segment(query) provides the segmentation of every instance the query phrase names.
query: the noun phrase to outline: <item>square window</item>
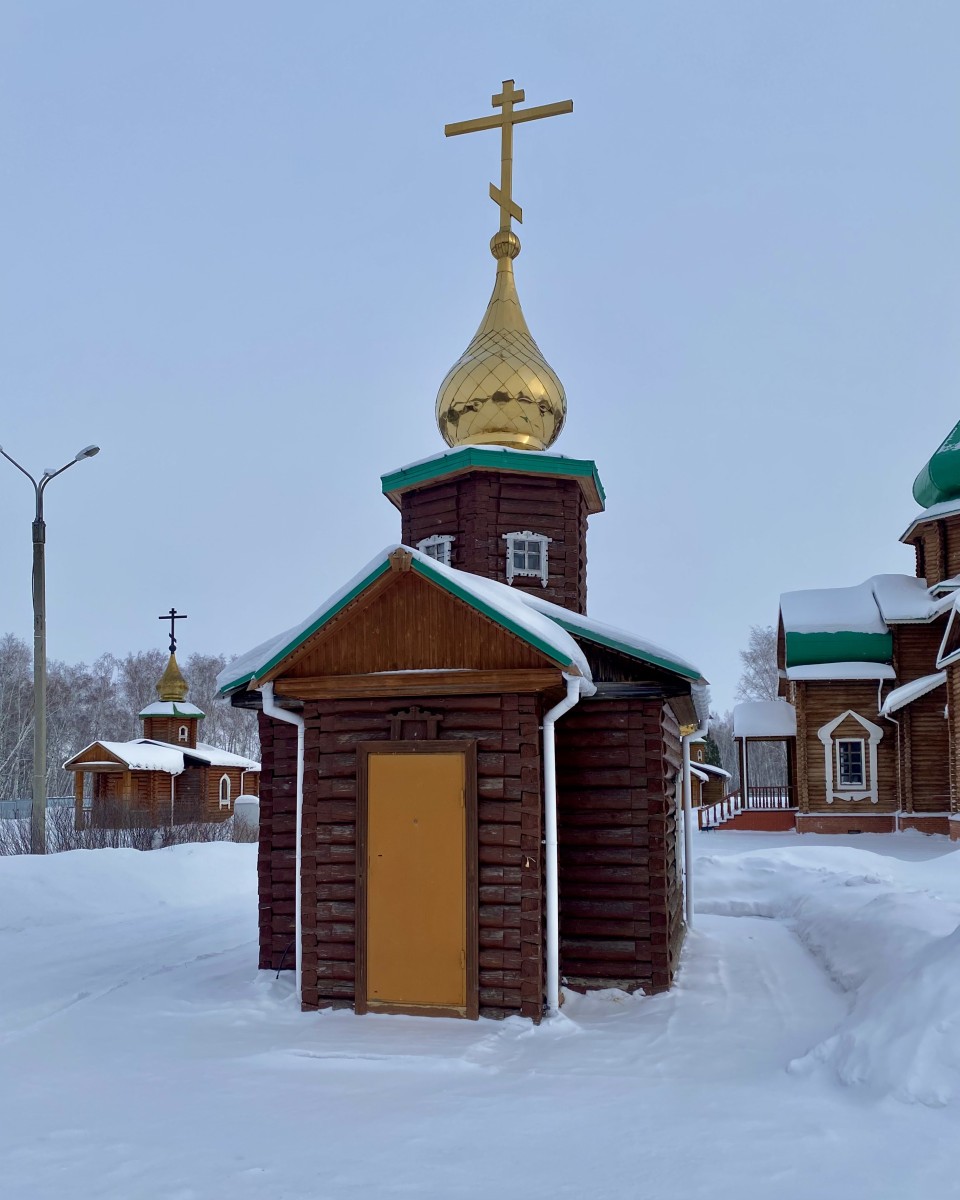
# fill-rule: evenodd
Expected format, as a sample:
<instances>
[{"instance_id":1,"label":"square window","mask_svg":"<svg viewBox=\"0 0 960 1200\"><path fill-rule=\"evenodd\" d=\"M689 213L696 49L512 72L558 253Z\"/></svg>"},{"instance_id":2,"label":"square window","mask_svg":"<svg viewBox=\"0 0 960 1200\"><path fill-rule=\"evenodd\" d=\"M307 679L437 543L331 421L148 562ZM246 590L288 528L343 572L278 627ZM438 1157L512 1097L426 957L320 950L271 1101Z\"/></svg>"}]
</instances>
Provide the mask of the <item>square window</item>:
<instances>
[{"instance_id":1,"label":"square window","mask_svg":"<svg viewBox=\"0 0 960 1200\"><path fill-rule=\"evenodd\" d=\"M507 569L507 582L512 583L517 576L535 577L540 579L542 585L546 585L548 576L547 549L550 539L543 535L535 534L530 531L524 531L519 533L503 535L507 543L506 565Z\"/></svg>"},{"instance_id":2,"label":"square window","mask_svg":"<svg viewBox=\"0 0 960 1200\"><path fill-rule=\"evenodd\" d=\"M451 566L453 535L434 535L420 541L416 548L429 557L445 565Z\"/></svg>"}]
</instances>

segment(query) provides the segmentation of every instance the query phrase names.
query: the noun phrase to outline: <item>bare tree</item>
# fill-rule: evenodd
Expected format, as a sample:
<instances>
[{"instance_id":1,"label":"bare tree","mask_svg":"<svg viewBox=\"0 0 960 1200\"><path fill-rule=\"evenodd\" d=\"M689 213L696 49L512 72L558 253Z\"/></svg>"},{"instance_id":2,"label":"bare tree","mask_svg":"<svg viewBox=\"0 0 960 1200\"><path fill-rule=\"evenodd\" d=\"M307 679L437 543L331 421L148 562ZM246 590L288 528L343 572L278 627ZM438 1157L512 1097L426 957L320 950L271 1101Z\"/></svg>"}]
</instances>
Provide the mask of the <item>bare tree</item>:
<instances>
[{"instance_id":1,"label":"bare tree","mask_svg":"<svg viewBox=\"0 0 960 1200\"><path fill-rule=\"evenodd\" d=\"M746 701L774 701L778 699L779 681L777 654L777 632L773 626L751 626L748 647L739 652L743 669L737 690L738 699ZM781 742L756 742L749 745L749 777L751 786L785 786L787 775L786 745Z\"/></svg>"},{"instance_id":2,"label":"bare tree","mask_svg":"<svg viewBox=\"0 0 960 1200\"><path fill-rule=\"evenodd\" d=\"M773 626L751 626L747 648L740 651L742 672L737 691L737 698L741 700L776 700L778 696L779 680L777 658L777 633Z\"/></svg>"}]
</instances>

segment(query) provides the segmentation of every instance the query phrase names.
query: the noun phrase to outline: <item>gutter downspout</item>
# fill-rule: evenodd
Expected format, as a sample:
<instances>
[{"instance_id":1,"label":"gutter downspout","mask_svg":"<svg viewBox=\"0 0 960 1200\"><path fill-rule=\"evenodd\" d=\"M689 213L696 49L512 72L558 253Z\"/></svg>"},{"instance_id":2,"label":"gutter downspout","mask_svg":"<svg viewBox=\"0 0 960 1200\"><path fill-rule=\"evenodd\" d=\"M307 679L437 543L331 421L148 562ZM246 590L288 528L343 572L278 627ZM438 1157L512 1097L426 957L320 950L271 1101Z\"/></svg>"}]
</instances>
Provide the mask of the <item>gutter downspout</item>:
<instances>
[{"instance_id":1,"label":"gutter downspout","mask_svg":"<svg viewBox=\"0 0 960 1200\"><path fill-rule=\"evenodd\" d=\"M881 710L883 706L882 695L883 680L879 680L877 702L879 716L895 725L897 732L897 748L896 752L897 764L897 810L895 814L895 832L901 832L901 815L904 805L902 769L902 758L903 754L902 731L900 721L889 715L884 715Z\"/></svg>"},{"instance_id":2,"label":"gutter downspout","mask_svg":"<svg viewBox=\"0 0 960 1200\"><path fill-rule=\"evenodd\" d=\"M297 1000L302 1003L301 959L302 955L301 904L301 863L302 847L301 842L304 770L305 721L303 717L280 707L275 703L273 683L266 683L260 687L264 714L273 719L295 725L297 730L296 809L295 924L295 971Z\"/></svg>"},{"instance_id":3,"label":"gutter downspout","mask_svg":"<svg viewBox=\"0 0 960 1200\"><path fill-rule=\"evenodd\" d=\"M559 1014L560 1002L559 923L559 881L555 722L577 704L586 689L593 686L582 676L566 676L567 692L566 697L544 714L542 727L543 735L545 856L546 908L546 994L548 1015Z\"/></svg>"},{"instance_id":4,"label":"gutter downspout","mask_svg":"<svg viewBox=\"0 0 960 1200\"><path fill-rule=\"evenodd\" d=\"M685 919L688 930L693 928L694 898L692 865L693 859L692 836L692 786L690 748L690 743L706 736L709 726L709 722L704 722L697 730L682 737L683 834L684 848L685 902Z\"/></svg>"}]
</instances>

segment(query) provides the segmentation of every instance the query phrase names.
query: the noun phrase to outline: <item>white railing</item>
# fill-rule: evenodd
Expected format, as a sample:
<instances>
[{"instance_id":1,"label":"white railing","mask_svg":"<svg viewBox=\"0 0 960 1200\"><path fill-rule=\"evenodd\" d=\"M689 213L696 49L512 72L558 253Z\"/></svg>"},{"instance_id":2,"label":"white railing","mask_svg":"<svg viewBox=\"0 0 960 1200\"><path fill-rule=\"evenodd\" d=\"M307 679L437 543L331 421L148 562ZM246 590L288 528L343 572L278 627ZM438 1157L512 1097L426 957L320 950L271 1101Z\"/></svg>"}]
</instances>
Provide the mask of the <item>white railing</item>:
<instances>
[{"instance_id":1,"label":"white railing","mask_svg":"<svg viewBox=\"0 0 960 1200\"><path fill-rule=\"evenodd\" d=\"M699 829L715 828L744 811L775 810L789 810L794 807L792 789L784 785L749 787L746 804L739 788L732 792L721 800L708 804L701 805L697 810Z\"/></svg>"}]
</instances>

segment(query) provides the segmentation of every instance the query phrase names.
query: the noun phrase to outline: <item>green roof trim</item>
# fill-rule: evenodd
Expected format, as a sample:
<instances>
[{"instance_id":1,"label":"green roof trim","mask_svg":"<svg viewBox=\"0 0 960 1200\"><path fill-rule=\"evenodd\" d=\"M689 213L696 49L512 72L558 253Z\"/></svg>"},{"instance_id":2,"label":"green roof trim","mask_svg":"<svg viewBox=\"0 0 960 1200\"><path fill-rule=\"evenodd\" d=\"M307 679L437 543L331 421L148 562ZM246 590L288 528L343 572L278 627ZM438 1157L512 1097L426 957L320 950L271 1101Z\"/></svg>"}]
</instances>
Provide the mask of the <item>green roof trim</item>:
<instances>
[{"instance_id":1,"label":"green roof trim","mask_svg":"<svg viewBox=\"0 0 960 1200\"><path fill-rule=\"evenodd\" d=\"M786 633L786 666L790 667L839 662L854 662L891 663L893 655L893 637L891 633L868 633L849 631L838 632Z\"/></svg>"},{"instance_id":2,"label":"green roof trim","mask_svg":"<svg viewBox=\"0 0 960 1200\"><path fill-rule=\"evenodd\" d=\"M614 650L634 659L671 671L695 682L702 678L701 673L688 665L675 662L649 652L642 652L636 647L608 635L597 632L594 628L580 624L573 618L561 618L551 613L550 619L573 635Z\"/></svg>"},{"instance_id":3,"label":"green roof trim","mask_svg":"<svg viewBox=\"0 0 960 1200\"><path fill-rule=\"evenodd\" d=\"M944 501L960 497L960 422L951 431L918 475L913 485L913 497L925 509Z\"/></svg>"},{"instance_id":4,"label":"green roof trim","mask_svg":"<svg viewBox=\"0 0 960 1200\"><path fill-rule=\"evenodd\" d=\"M575 478L592 482L598 498L601 511L605 505L605 492L594 461L577 459L534 452L512 452L502 449L479 446L464 446L449 454L440 455L409 467L381 476L382 493L389 496L417 485L458 473L470 467Z\"/></svg>"},{"instance_id":5,"label":"green roof trim","mask_svg":"<svg viewBox=\"0 0 960 1200\"><path fill-rule=\"evenodd\" d=\"M390 560L386 559L317 617L256 672L258 677L268 672L335 616L354 599L370 586L374 581L387 572L390 568ZM220 688L220 694L225 693L254 678L255 673L251 671L243 676Z\"/></svg>"},{"instance_id":6,"label":"green roof trim","mask_svg":"<svg viewBox=\"0 0 960 1200\"><path fill-rule=\"evenodd\" d=\"M488 605L444 575L417 559L412 560L412 569L416 573L439 585L445 590L520 638L566 670L579 670L572 661L559 655L558 651L534 634L518 625L493 606Z\"/></svg>"}]
</instances>

